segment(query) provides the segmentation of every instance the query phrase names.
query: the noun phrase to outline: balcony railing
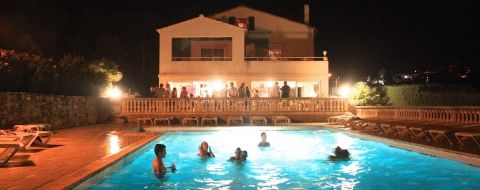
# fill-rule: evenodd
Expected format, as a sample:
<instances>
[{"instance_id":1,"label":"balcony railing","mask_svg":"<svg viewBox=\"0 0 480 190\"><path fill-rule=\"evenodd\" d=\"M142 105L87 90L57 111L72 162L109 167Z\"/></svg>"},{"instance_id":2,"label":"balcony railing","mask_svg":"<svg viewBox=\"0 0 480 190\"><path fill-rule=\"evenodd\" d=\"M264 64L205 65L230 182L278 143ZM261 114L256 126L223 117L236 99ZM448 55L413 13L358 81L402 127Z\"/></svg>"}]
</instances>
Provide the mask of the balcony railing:
<instances>
[{"instance_id":1,"label":"balcony railing","mask_svg":"<svg viewBox=\"0 0 480 190\"><path fill-rule=\"evenodd\" d=\"M175 98L170 99L149 98L137 98L133 99L125 99L120 102L120 109L121 114L174 114L178 113L209 114L259 114L263 113L270 114L291 113L300 112L304 113L325 112L343 112L348 110L348 104L345 99L337 98L290 98L286 99L274 98L188 98L183 99Z\"/></svg>"},{"instance_id":2,"label":"balcony railing","mask_svg":"<svg viewBox=\"0 0 480 190\"><path fill-rule=\"evenodd\" d=\"M327 57L245 57L245 61L326 61L328 60Z\"/></svg>"},{"instance_id":3,"label":"balcony railing","mask_svg":"<svg viewBox=\"0 0 480 190\"><path fill-rule=\"evenodd\" d=\"M247 61L328 61L327 57L245 57L244 60ZM172 57L172 61L232 61L232 57Z\"/></svg>"},{"instance_id":4,"label":"balcony railing","mask_svg":"<svg viewBox=\"0 0 480 190\"><path fill-rule=\"evenodd\" d=\"M172 61L232 61L232 57L172 57Z\"/></svg>"},{"instance_id":5,"label":"balcony railing","mask_svg":"<svg viewBox=\"0 0 480 190\"><path fill-rule=\"evenodd\" d=\"M455 106L447 107L422 106L414 107L393 107L365 106L356 107L357 116L363 119L371 119L394 120L405 120L428 121L432 121L449 123L453 122L457 123L472 124L480 124L480 107L459 107Z\"/></svg>"}]
</instances>

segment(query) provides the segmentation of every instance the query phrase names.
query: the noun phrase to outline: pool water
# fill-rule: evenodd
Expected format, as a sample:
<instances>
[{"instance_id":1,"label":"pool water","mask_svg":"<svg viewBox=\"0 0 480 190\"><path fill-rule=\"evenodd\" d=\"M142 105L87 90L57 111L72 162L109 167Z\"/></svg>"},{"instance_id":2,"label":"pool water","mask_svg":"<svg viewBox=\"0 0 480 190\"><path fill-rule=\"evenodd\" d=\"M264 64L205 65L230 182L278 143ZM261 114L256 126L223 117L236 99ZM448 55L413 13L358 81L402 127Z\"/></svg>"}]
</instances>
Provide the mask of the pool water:
<instances>
[{"instance_id":1,"label":"pool water","mask_svg":"<svg viewBox=\"0 0 480 190\"><path fill-rule=\"evenodd\" d=\"M441 158L424 155L416 152L395 148L381 143L354 138L343 133L327 130L281 131L267 131L267 141L271 142L271 147L261 148L257 147L260 137L261 130L250 128L243 128L230 131L202 132L178 132L166 133L157 139L155 143L164 143L167 147L167 155L164 159L165 165L175 164L178 172L168 174L163 177L157 177L152 173L151 164L154 157L153 144L148 145L146 151L124 167L111 173L98 184L91 186L90 189L480 189L480 168ZM347 161L329 161L328 157L337 145L348 149L351 154L351 159ZM216 157L203 160L197 156L199 144L205 140L209 143ZM228 161L237 147L248 151L247 161L243 162Z\"/></svg>"}]
</instances>

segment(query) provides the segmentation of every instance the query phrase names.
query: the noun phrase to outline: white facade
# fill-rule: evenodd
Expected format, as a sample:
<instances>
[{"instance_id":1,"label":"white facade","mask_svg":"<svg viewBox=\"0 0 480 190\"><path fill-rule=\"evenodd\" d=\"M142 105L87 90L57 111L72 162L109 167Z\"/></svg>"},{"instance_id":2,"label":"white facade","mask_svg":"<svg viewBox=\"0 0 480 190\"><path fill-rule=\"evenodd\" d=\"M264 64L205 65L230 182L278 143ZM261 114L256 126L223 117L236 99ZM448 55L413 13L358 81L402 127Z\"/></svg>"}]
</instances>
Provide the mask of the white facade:
<instances>
[{"instance_id":1,"label":"white facade","mask_svg":"<svg viewBox=\"0 0 480 190\"><path fill-rule=\"evenodd\" d=\"M164 84L168 83L179 91L184 85L191 95L204 97L213 95L221 96L220 91L227 83L234 82L237 88L243 82L253 91L257 90L261 97L268 97L275 80L281 87L286 80L291 88L291 96L312 97L323 97L328 96L328 60L324 57L313 57L313 36L314 28L309 26L246 7L241 6L230 10L207 17L201 16L157 30L160 36L159 61L159 83ZM253 23L255 28L244 26Z\"/></svg>"}]
</instances>

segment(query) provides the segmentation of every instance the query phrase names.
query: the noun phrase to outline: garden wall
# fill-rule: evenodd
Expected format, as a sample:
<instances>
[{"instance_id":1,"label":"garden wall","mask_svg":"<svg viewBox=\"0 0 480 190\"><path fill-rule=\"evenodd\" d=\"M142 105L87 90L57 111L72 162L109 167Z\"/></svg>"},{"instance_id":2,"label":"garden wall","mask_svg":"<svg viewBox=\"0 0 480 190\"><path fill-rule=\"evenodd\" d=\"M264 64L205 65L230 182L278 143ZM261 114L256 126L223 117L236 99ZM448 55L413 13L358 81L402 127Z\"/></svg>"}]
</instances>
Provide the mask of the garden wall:
<instances>
[{"instance_id":1,"label":"garden wall","mask_svg":"<svg viewBox=\"0 0 480 190\"><path fill-rule=\"evenodd\" d=\"M9 128L16 124L43 123L47 123L51 124L53 129L67 128L106 122L111 117L111 105L108 99L93 97L71 96L67 96L40 94L19 92L0 92L0 128Z\"/></svg>"}]
</instances>

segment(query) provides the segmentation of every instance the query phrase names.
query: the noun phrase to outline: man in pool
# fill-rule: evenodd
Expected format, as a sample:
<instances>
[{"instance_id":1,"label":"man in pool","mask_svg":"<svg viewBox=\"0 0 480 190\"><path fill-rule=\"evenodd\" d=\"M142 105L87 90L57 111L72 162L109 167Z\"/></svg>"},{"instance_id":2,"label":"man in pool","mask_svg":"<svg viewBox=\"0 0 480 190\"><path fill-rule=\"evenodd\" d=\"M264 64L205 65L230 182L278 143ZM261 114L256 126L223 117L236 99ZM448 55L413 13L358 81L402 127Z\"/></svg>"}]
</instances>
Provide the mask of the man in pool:
<instances>
[{"instance_id":1,"label":"man in pool","mask_svg":"<svg viewBox=\"0 0 480 190\"><path fill-rule=\"evenodd\" d=\"M206 141L203 141L199 147L199 151L198 156L199 156L203 159L212 157L216 157L215 156L211 150L211 149Z\"/></svg>"},{"instance_id":2,"label":"man in pool","mask_svg":"<svg viewBox=\"0 0 480 190\"><path fill-rule=\"evenodd\" d=\"M235 152L235 156L232 157L228 160L233 161L245 161L248 156L248 155L247 151L243 151L238 147Z\"/></svg>"},{"instance_id":3,"label":"man in pool","mask_svg":"<svg viewBox=\"0 0 480 190\"><path fill-rule=\"evenodd\" d=\"M153 161L152 166L153 171L157 176L161 176L167 173L165 165L164 167L163 159L166 155L166 146L162 144L156 144L154 151L156 156ZM170 168L172 172L176 172L176 168L174 164L172 164L172 165L167 168Z\"/></svg>"},{"instance_id":4,"label":"man in pool","mask_svg":"<svg viewBox=\"0 0 480 190\"><path fill-rule=\"evenodd\" d=\"M267 137L265 132L262 132L261 135L262 141L257 145L260 147L269 147L270 145L270 143L266 141L266 139Z\"/></svg>"}]
</instances>

